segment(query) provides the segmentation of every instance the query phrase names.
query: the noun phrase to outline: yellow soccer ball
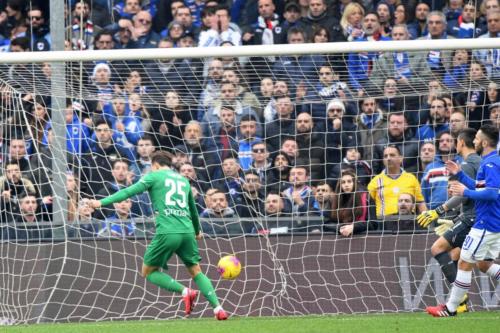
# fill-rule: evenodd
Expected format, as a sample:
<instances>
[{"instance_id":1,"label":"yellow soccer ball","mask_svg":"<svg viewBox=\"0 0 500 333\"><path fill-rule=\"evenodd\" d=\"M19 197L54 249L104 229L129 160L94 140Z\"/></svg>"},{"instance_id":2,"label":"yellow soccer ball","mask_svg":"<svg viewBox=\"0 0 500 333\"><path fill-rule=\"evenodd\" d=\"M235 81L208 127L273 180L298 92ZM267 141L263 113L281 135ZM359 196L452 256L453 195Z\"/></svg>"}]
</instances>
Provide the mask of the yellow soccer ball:
<instances>
[{"instance_id":1,"label":"yellow soccer ball","mask_svg":"<svg viewBox=\"0 0 500 333\"><path fill-rule=\"evenodd\" d=\"M240 262L239 259L234 256L230 255L221 258L218 263L217 268L218 271L222 279L235 279L240 274L241 270L242 267Z\"/></svg>"}]
</instances>

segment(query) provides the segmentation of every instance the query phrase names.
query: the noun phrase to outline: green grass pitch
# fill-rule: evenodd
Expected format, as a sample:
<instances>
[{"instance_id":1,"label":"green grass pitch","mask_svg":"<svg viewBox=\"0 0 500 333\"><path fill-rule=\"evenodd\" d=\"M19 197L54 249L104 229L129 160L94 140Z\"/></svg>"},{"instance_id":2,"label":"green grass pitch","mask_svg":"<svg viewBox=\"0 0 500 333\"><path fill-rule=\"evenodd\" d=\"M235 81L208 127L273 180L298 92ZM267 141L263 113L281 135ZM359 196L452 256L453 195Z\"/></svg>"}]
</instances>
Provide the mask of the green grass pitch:
<instances>
[{"instance_id":1,"label":"green grass pitch","mask_svg":"<svg viewBox=\"0 0 500 333\"><path fill-rule=\"evenodd\" d=\"M22 326L0 327L0 333L59 333L63 332L74 333L113 333L117 332L150 333L193 333L197 332L210 333L255 333L259 332L284 333L313 333L317 332L364 333L383 332L414 333L490 333L500 333L500 312L495 310L490 312L476 312L463 314L453 318L433 318L424 313L385 314L375 315L337 315L282 317L234 317L224 322L219 322L214 319L181 319L146 321L124 321L70 324L45 324Z\"/></svg>"}]
</instances>

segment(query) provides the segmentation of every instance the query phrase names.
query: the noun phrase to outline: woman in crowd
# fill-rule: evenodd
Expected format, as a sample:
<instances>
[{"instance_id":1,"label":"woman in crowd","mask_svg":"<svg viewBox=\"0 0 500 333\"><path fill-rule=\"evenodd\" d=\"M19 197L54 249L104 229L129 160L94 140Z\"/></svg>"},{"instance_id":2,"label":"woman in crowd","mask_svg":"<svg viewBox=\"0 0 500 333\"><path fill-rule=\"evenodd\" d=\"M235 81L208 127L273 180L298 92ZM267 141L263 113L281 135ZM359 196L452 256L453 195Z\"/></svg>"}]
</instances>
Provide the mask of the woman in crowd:
<instances>
[{"instance_id":1,"label":"woman in crowd","mask_svg":"<svg viewBox=\"0 0 500 333\"><path fill-rule=\"evenodd\" d=\"M337 185L336 190L333 196L332 209L332 214L331 218L334 223L337 223L337 230L342 236L347 237L371 229L368 222L370 217L369 208L369 198L368 193L359 183L354 172L350 170L344 170L340 179Z\"/></svg>"},{"instance_id":2,"label":"woman in crowd","mask_svg":"<svg viewBox=\"0 0 500 333\"><path fill-rule=\"evenodd\" d=\"M351 2L345 7L340 23L345 37L348 41L352 41L363 36L362 21L365 14L365 10L360 4L355 2Z\"/></svg>"}]
</instances>

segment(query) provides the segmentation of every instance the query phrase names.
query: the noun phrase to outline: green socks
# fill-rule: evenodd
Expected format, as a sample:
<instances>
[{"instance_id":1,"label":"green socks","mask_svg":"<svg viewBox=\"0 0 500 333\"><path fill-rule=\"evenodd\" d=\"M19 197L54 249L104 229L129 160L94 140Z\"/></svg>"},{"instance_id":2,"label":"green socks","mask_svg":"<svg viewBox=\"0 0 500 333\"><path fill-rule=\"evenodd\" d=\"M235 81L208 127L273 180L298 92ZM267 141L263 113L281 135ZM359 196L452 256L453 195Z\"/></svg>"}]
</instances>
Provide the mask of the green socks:
<instances>
[{"instance_id":1,"label":"green socks","mask_svg":"<svg viewBox=\"0 0 500 333\"><path fill-rule=\"evenodd\" d=\"M147 276L147 280L156 285L166 290L178 293L182 293L185 287L178 282L170 276L157 270Z\"/></svg>"},{"instance_id":2,"label":"green socks","mask_svg":"<svg viewBox=\"0 0 500 333\"><path fill-rule=\"evenodd\" d=\"M220 305L219 301L216 294L213 286L210 280L207 276L200 272L199 274L195 276L193 280L199 288L201 292L205 297L213 308L215 308Z\"/></svg>"},{"instance_id":3,"label":"green socks","mask_svg":"<svg viewBox=\"0 0 500 333\"><path fill-rule=\"evenodd\" d=\"M153 272L147 276L147 280L163 289L181 294L185 287L170 276L164 273L157 270ZM207 276L202 273L200 273L194 277L194 281L203 295L204 295L213 308L215 308L220 305L219 301L216 294L213 286L210 280Z\"/></svg>"}]
</instances>

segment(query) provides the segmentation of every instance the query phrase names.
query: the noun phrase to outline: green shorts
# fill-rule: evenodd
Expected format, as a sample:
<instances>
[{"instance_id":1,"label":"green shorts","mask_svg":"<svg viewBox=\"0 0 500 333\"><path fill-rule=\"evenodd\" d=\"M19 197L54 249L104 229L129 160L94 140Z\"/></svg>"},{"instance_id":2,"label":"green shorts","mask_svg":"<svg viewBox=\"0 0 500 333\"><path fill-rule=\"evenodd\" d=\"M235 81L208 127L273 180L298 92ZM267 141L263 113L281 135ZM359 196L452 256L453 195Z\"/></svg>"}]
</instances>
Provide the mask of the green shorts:
<instances>
[{"instance_id":1,"label":"green shorts","mask_svg":"<svg viewBox=\"0 0 500 333\"><path fill-rule=\"evenodd\" d=\"M144 257L144 264L148 266L157 267L161 267L168 270L167 262L175 252L178 256L187 267L193 266L199 263L201 259L198 248L198 246L194 234L156 234L146 250Z\"/></svg>"}]
</instances>

